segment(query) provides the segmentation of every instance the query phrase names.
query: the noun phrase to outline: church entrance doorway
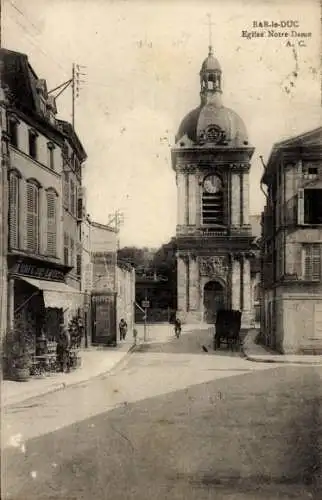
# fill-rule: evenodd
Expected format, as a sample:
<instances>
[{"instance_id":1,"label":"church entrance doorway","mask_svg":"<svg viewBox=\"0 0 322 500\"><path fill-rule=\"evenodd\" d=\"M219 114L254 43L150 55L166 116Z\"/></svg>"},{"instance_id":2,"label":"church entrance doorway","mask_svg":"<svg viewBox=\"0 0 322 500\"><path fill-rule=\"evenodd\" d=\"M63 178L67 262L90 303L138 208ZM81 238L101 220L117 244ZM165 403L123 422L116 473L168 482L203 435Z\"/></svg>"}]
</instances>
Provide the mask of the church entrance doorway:
<instances>
[{"instance_id":1,"label":"church entrance doorway","mask_svg":"<svg viewBox=\"0 0 322 500\"><path fill-rule=\"evenodd\" d=\"M207 323L214 324L216 316L217 311L225 307L225 291L224 287L220 282L216 281L210 281L205 285L204 290L204 321Z\"/></svg>"}]
</instances>

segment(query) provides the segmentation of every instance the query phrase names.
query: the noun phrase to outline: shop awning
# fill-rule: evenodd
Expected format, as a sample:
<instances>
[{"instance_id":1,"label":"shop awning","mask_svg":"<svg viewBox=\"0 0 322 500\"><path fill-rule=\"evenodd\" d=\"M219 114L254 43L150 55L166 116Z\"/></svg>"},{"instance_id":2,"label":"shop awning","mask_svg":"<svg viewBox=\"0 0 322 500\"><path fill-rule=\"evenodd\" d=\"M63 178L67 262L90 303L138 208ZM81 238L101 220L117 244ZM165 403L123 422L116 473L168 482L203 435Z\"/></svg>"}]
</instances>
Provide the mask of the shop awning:
<instances>
[{"instance_id":1,"label":"shop awning","mask_svg":"<svg viewBox=\"0 0 322 500\"><path fill-rule=\"evenodd\" d=\"M19 278L37 288L43 291L44 300L46 308L61 308L65 310L70 308L81 307L81 302L82 296L79 290L77 290L69 286L64 283L51 281L39 280L34 278L24 277L19 277Z\"/></svg>"}]
</instances>

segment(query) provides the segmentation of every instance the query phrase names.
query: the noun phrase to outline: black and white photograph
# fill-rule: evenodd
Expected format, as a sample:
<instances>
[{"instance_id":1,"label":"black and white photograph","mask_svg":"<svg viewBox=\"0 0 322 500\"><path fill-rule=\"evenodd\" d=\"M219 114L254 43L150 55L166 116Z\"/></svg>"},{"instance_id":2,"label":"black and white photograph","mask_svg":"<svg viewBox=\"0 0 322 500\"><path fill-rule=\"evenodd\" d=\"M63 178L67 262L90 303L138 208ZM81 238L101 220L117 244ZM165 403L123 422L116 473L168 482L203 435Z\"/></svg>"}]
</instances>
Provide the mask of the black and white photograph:
<instances>
[{"instance_id":1,"label":"black and white photograph","mask_svg":"<svg viewBox=\"0 0 322 500\"><path fill-rule=\"evenodd\" d=\"M322 499L322 2L315 0L0 0L0 310L1 376L1 500L233 500Z\"/></svg>"}]
</instances>

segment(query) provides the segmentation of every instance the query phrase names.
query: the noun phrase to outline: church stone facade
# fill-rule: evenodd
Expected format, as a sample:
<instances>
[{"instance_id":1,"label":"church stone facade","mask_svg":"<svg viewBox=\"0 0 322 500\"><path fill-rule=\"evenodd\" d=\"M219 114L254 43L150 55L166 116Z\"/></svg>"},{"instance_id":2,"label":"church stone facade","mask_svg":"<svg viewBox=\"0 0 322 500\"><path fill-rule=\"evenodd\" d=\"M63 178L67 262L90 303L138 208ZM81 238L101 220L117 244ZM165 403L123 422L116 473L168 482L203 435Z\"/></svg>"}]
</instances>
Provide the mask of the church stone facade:
<instances>
[{"instance_id":1,"label":"church stone facade","mask_svg":"<svg viewBox=\"0 0 322 500\"><path fill-rule=\"evenodd\" d=\"M216 311L223 306L242 311L242 325L247 326L252 323L251 288L251 245L253 238L249 218L249 177L250 163L254 150L249 144L245 126L241 118L233 111L222 104L221 68L210 46L208 56L203 63L200 72L200 105L185 116L179 127L175 145L172 149L172 165L176 174L177 194L177 228L178 316L186 323L214 322Z\"/></svg>"}]
</instances>

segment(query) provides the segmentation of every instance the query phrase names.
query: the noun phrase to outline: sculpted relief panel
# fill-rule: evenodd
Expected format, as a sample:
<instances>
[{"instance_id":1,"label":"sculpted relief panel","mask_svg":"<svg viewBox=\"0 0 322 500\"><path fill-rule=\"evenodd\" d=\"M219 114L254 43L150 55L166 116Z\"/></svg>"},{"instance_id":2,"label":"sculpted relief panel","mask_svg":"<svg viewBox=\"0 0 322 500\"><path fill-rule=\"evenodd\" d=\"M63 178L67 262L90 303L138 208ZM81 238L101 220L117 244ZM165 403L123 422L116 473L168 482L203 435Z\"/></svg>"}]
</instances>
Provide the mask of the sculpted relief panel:
<instances>
[{"instance_id":1,"label":"sculpted relief panel","mask_svg":"<svg viewBox=\"0 0 322 500\"><path fill-rule=\"evenodd\" d=\"M228 271L228 265L227 258L223 256L214 256L210 257L200 257L200 263L199 261L200 271L201 276L226 278Z\"/></svg>"}]
</instances>

